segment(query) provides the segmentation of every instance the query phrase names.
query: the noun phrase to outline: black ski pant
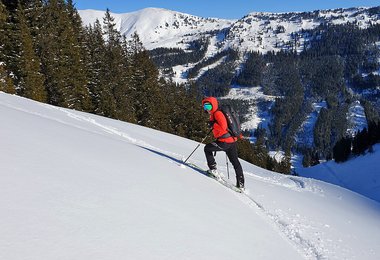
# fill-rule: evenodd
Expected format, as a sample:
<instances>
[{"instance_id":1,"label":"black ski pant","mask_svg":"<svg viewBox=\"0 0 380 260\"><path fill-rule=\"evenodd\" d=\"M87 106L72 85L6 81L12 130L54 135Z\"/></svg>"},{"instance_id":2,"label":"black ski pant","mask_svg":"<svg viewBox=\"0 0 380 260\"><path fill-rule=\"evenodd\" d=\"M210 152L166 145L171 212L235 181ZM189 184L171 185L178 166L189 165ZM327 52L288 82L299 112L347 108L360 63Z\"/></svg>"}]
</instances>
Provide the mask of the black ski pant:
<instances>
[{"instance_id":1,"label":"black ski pant","mask_svg":"<svg viewBox=\"0 0 380 260\"><path fill-rule=\"evenodd\" d=\"M237 146L236 142L232 143L228 143L216 141L213 142L208 144L204 147L204 151L206 156L208 167L211 169L216 169L216 162L214 157L213 152L221 151L225 151L229 160L232 164L234 168L236 176L237 184L237 186L244 186L244 177L242 167L238 159Z\"/></svg>"}]
</instances>

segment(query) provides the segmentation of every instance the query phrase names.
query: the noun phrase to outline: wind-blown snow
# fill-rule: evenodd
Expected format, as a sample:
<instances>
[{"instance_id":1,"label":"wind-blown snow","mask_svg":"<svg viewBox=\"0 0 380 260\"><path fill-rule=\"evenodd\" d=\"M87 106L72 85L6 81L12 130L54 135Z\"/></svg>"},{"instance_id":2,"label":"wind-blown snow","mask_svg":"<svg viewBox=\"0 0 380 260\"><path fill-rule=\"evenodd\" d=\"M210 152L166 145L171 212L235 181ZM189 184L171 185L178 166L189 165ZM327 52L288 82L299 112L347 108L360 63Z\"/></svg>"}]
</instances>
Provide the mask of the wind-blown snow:
<instances>
[{"instance_id":1,"label":"wind-blown snow","mask_svg":"<svg viewBox=\"0 0 380 260\"><path fill-rule=\"evenodd\" d=\"M247 194L235 193L190 167L178 167L179 160L186 157L198 144L194 141L135 125L80 112L55 107L0 92L0 177L0 259L14 260L25 259L215 259L380 259L380 204L355 193L327 183L299 177L281 175L264 170L242 161L248 190ZM201 146L189 160L205 168L205 158ZM220 171L226 175L225 154L218 154L217 159Z\"/></svg>"}]
</instances>

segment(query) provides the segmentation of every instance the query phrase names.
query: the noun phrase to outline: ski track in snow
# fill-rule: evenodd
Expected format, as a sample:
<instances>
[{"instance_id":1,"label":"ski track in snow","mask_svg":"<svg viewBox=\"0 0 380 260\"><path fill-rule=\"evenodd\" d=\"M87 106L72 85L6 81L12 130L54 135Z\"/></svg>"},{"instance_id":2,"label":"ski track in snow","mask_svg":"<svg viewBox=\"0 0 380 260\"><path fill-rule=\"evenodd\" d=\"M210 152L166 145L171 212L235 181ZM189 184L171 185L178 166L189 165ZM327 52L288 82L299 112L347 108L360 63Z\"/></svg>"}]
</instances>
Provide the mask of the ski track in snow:
<instances>
[{"instance_id":1,"label":"ski track in snow","mask_svg":"<svg viewBox=\"0 0 380 260\"><path fill-rule=\"evenodd\" d=\"M281 210L277 210L277 212L271 212L265 208L262 204L258 202L254 199L249 194L236 194L242 202L252 208L260 210L255 212L268 221L266 222L274 227L273 228L277 229L279 234L293 246L294 246L299 253L308 259L324 259L328 258L324 254L322 249L317 246L311 241L303 236L300 232L304 229L302 221L298 221L286 216Z\"/></svg>"},{"instance_id":2,"label":"ski track in snow","mask_svg":"<svg viewBox=\"0 0 380 260\"><path fill-rule=\"evenodd\" d=\"M323 246L318 246L308 239L302 236L302 231L305 227L305 223L309 223L308 219L301 219L298 213L295 218L279 210L271 211L266 208L263 204L259 202L249 194L249 190L244 193L238 193L226 187L223 187L238 198L243 203L252 209L255 213L259 215L270 225L277 230L280 235L293 246L294 246L299 253L308 259L326 259L327 257L323 252ZM175 158L179 158L178 161L185 158L183 155L162 150L149 144L144 141L136 139L121 131L116 128L99 123L93 117L83 116L79 112L73 113L66 109L43 104L39 105L49 109L53 109L66 114L67 117L80 121L87 122L99 128L107 134L115 135L124 139L131 144ZM279 175L277 178L261 175L249 172L244 172L246 177L255 179L269 184L281 186L285 188L300 192L312 192L323 197L323 190L307 183L299 178ZM86 131L97 134L101 133L55 118L33 111L34 112L10 105L12 104L2 104L20 111L48 119ZM319 223L310 223L307 228L317 225ZM196 161L196 165L202 165L200 161ZM175 161L168 159L169 162L175 163Z\"/></svg>"},{"instance_id":3,"label":"ski track in snow","mask_svg":"<svg viewBox=\"0 0 380 260\"><path fill-rule=\"evenodd\" d=\"M272 212L266 208L263 204L259 202L251 196L248 189L245 193L238 193L224 186L224 188L233 194L243 203L252 209L270 225L282 236L284 240L289 242L296 249L300 255L303 255L307 259L326 259L328 258L323 251L323 247L315 245L312 241L304 237L301 233L305 228L309 228L318 223L314 223L307 225L301 223L309 222L305 219L302 219L300 215L296 213L296 218L289 216L281 210L276 210L276 212ZM272 184L281 185L280 182L272 182ZM294 188L287 185L282 185L287 188ZM294 181L300 183L300 180ZM304 184L299 184L300 186L304 186ZM251 172L249 176L253 175Z\"/></svg>"}]
</instances>

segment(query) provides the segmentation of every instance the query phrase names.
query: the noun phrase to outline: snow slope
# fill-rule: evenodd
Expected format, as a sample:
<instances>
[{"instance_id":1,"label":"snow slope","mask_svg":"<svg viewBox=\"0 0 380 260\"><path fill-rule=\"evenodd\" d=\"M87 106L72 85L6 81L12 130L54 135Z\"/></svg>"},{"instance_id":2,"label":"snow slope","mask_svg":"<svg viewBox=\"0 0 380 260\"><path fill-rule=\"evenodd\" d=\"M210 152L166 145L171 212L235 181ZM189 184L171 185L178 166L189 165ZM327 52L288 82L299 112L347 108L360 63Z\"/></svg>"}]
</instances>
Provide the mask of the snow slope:
<instances>
[{"instance_id":1,"label":"snow slope","mask_svg":"<svg viewBox=\"0 0 380 260\"><path fill-rule=\"evenodd\" d=\"M364 156L360 156L343 163L336 163L333 161L326 162L316 166L307 168L298 168L296 172L305 177L317 179L337 185L351 190L380 202L380 168L379 164L380 160L380 144L374 146L374 153L369 153Z\"/></svg>"},{"instance_id":2,"label":"snow slope","mask_svg":"<svg viewBox=\"0 0 380 260\"><path fill-rule=\"evenodd\" d=\"M281 175L264 170L242 161L249 194L239 194L231 191L196 170L178 165L179 160L187 156L196 146L196 142L139 126L66 109L54 107L15 96L0 93L0 235L0 259L173 259L380 259L380 204L342 188L326 183L305 178ZM205 161L201 146L190 160L204 168ZM226 173L225 156L219 153L217 159L221 172Z\"/></svg>"}]
</instances>

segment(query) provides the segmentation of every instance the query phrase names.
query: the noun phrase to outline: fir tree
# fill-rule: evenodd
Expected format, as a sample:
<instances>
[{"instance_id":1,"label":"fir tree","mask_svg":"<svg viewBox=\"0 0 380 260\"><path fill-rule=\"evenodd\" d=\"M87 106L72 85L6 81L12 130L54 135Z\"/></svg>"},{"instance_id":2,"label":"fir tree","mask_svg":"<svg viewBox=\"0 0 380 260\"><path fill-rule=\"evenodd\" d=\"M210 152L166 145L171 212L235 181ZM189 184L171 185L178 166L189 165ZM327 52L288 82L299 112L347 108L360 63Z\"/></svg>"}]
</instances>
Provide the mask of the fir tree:
<instances>
[{"instance_id":1,"label":"fir tree","mask_svg":"<svg viewBox=\"0 0 380 260\"><path fill-rule=\"evenodd\" d=\"M43 26L44 33L41 37L40 44L43 66L43 71L46 76L46 81L49 97L49 102L55 105L74 109L87 111L91 110L91 104L84 65L83 58L81 53L83 49L77 39L66 4L63 0L50 0L46 6L44 13L46 20Z\"/></svg>"},{"instance_id":2,"label":"fir tree","mask_svg":"<svg viewBox=\"0 0 380 260\"><path fill-rule=\"evenodd\" d=\"M109 93L103 93L108 97L108 102L103 104L107 107L108 112L111 116L121 120L132 122L135 122L134 110L131 103L130 90L127 72L128 72L127 63L127 51L123 46L123 40L119 32L117 31L115 22L108 9L107 10L103 19L103 34L106 40L105 45L103 62L105 66L102 72L104 79L108 82L103 82L104 86L103 90Z\"/></svg>"},{"instance_id":3,"label":"fir tree","mask_svg":"<svg viewBox=\"0 0 380 260\"><path fill-rule=\"evenodd\" d=\"M130 61L129 65L130 81L131 86L134 90L133 94L134 106L137 122L142 125L166 131L168 131L169 116L168 105L165 101L164 92L160 90L160 87L158 83L158 71L155 65L151 60L147 51L143 47L138 35L135 33L129 43Z\"/></svg>"},{"instance_id":4,"label":"fir tree","mask_svg":"<svg viewBox=\"0 0 380 260\"><path fill-rule=\"evenodd\" d=\"M36 101L45 102L47 101L47 93L44 86L44 77L40 71L40 61L39 57L35 54L35 49L30 30L26 18L25 13L20 3L17 12L18 24L18 28L20 47L19 45L20 53L19 57L18 74L18 87L20 94L28 98L36 100Z\"/></svg>"},{"instance_id":5,"label":"fir tree","mask_svg":"<svg viewBox=\"0 0 380 260\"><path fill-rule=\"evenodd\" d=\"M99 115L110 117L115 116L116 107L116 103L111 89L107 89L108 84L108 80L106 72L107 68L107 64L105 64L105 42L104 42L102 29L99 21L97 20L94 25L87 27L85 35L85 59L88 82L88 85L92 102L94 107L93 112Z\"/></svg>"},{"instance_id":6,"label":"fir tree","mask_svg":"<svg viewBox=\"0 0 380 260\"><path fill-rule=\"evenodd\" d=\"M26 1L24 0L22 6L24 10L25 14L30 30L33 40L35 43L38 39L38 35L42 34L43 32L42 30L41 32L42 25L44 22L44 18L43 14L44 10L44 1L42 0L30 0Z\"/></svg>"}]
</instances>

